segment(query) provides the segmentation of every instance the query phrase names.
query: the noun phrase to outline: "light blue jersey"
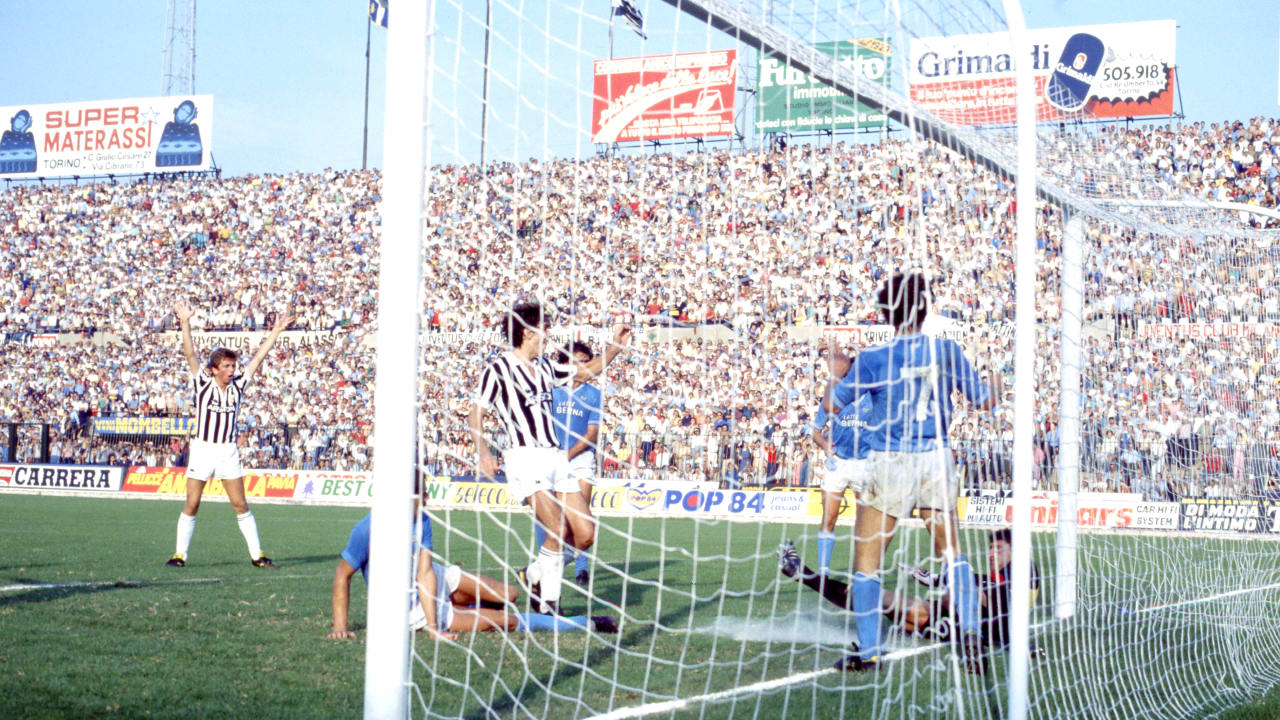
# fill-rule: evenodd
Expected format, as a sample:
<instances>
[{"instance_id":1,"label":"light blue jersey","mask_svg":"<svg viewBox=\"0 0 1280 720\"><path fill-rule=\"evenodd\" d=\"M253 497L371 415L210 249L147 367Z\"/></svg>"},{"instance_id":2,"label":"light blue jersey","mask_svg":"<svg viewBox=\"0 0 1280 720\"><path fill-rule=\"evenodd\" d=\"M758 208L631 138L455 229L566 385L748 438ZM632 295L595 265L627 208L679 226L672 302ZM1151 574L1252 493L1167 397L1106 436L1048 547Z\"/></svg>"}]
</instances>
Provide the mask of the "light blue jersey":
<instances>
[{"instance_id":1,"label":"light blue jersey","mask_svg":"<svg viewBox=\"0 0 1280 720\"><path fill-rule=\"evenodd\" d=\"M565 451L587 436L589 426L598 426L600 422L602 403L601 390L590 384L585 383L574 388L556 387L552 389L553 422L559 447Z\"/></svg>"},{"instance_id":2,"label":"light blue jersey","mask_svg":"<svg viewBox=\"0 0 1280 720\"><path fill-rule=\"evenodd\" d=\"M365 516L351 531L348 543L341 556L349 565L360 572L367 584L368 573L371 524L371 513ZM437 622L441 631L446 630L448 621L449 593L445 581L445 568L442 564L432 561L437 579L436 603L437 607ZM416 564L420 550L431 550L433 546L431 520L425 513L421 513L417 525L418 537L413 547L413 562ZM418 605L418 593L411 593L411 609Z\"/></svg>"},{"instance_id":3,"label":"light blue jersey","mask_svg":"<svg viewBox=\"0 0 1280 720\"><path fill-rule=\"evenodd\" d=\"M830 435L832 451L840 459L865 459L870 451L870 437L866 430L866 423L870 415L871 405L870 395L863 395L858 401L847 404L840 410L832 424ZM829 419L824 406L820 404L814 418L813 425L817 431L825 427Z\"/></svg>"},{"instance_id":4,"label":"light blue jersey","mask_svg":"<svg viewBox=\"0 0 1280 720\"><path fill-rule=\"evenodd\" d=\"M955 341L918 334L897 336L887 343L867 348L854 359L846 376L833 390L834 407L841 409L861 397L870 397L871 405L864 432L872 451L922 452L946 445L948 425L953 412L952 391L959 390L972 404L981 405L988 401L991 392L978 376Z\"/></svg>"}]
</instances>

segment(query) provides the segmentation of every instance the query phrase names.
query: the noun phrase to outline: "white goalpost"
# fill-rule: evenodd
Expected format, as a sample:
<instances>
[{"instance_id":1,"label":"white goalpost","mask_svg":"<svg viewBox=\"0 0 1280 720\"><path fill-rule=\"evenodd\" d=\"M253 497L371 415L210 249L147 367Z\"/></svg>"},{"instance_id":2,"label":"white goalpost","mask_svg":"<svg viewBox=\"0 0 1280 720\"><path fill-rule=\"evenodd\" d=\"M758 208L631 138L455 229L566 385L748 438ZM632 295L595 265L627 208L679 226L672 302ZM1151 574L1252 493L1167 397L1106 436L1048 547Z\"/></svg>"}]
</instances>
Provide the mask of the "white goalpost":
<instances>
[{"instance_id":1,"label":"white goalpost","mask_svg":"<svg viewBox=\"0 0 1280 720\"><path fill-rule=\"evenodd\" d=\"M1223 199L1134 154L1136 145L1180 161L1193 137L1083 123L1036 126L1032 72L1024 67L1004 85L1017 99L956 123L908 82L924 50L963 63L962 37L1000 35L1019 56L1031 37L1018 3L809 0L802 2L538 0L399 4L389 24L376 372L373 527L365 675L365 717L1041 717L1205 717L1276 685L1280 581L1270 522L1280 535L1280 486L1268 495L1269 467L1248 454L1272 429L1275 402L1266 398L1280 325L1230 290L1234 282L1262 286L1278 264L1275 233L1240 219L1256 208ZM823 528L822 482L838 473L813 422L831 373L825 353L836 346L853 358L894 335L876 306L878 287L899 271L930 278L933 306L920 334L957 343L976 376L1003 374L1012 393L988 413L956 394L943 456L958 485L959 544L982 599L985 674L970 674L957 604L963 601L919 515L903 516L875 577L879 662L869 671L844 662L868 634L853 609L870 573L855 572L854 491L843 492L833 538ZM545 354L602 353L617 324L635 329L629 347L586 383L600 391L589 473L594 542L567 551L560 608L570 625L540 616L527 570L539 557L532 516L505 478L482 478L468 423L483 368L510 347L502 328L507 311L524 302L539 302L549 317ZM439 642L409 630L412 478L421 478L437 561L492 580L506 600L463 599L452 613L505 612L502 629ZM781 131L761 85L763 75L807 90L786 100L783 122L809 122L810 131ZM484 415L482 440L502 458L516 441ZM536 403L554 413L574 412L574 380ZM928 401L893 409L878 427L912 424ZM855 123L816 102L832 95L859 103ZM1220 448L1218 428L1240 440Z\"/></svg>"},{"instance_id":2,"label":"white goalpost","mask_svg":"<svg viewBox=\"0 0 1280 720\"><path fill-rule=\"evenodd\" d=\"M377 369L374 409L373 473L379 490L374 495L369 547L378 549L370 558L364 717L384 719L406 717L409 710L410 667L409 616L411 592L412 484L417 470L414 452L417 445L418 342L422 268L421 259L423 172L430 159L424 111L430 92L428 67L430 2L397 4L395 20L388 25L387 83L383 161L383 186L376 363Z\"/></svg>"}]
</instances>

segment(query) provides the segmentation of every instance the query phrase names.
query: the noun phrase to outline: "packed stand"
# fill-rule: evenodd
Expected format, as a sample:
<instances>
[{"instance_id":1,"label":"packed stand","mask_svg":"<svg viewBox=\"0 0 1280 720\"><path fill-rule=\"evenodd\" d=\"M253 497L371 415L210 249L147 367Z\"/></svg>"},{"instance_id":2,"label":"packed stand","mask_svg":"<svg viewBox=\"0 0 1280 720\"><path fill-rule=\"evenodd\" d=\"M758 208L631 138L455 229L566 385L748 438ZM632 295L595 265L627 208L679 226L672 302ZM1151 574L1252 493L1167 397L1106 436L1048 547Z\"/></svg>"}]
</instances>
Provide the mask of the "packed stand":
<instances>
[{"instance_id":1,"label":"packed stand","mask_svg":"<svg viewBox=\"0 0 1280 720\"><path fill-rule=\"evenodd\" d=\"M661 327L726 327L728 338L647 336L602 379L607 391L601 473L610 477L691 478L730 483L808 484L822 460L807 441L807 421L826 376L813 327L874 322L870 299L879 280L896 269L921 268L941 279L936 308L961 325L968 353L998 372L1012 370L1013 188L960 156L925 143L887 142L747 152L632 156L492 165L435 167L429 175L420 457L430 471L471 474L465 419L477 372L497 347L484 334L513 302L534 297L555 304L565 324L604 327L618 321ZM199 310L195 330L263 330L290 301L302 316L294 328L327 332L320 345L276 347L255 382L242 415L244 465L365 469L369 468L379 179L375 172L321 173L125 185L19 187L0 197L0 262L8 267L0 329L16 340L51 331L117 335L124 344L55 347L9 342L10 373L0 380L0 419L56 425L61 458L97 462L105 442L78 433L93 416L187 413L182 359L173 338L172 299L186 296ZM1278 321L1277 246L1216 234L1150 236L1096 224L1088 232L1085 379L1097 388L1084 412L1084 470L1091 489L1141 492L1151 498L1271 491L1279 474L1275 364L1278 339L1164 339L1141 329L1162 322ZM1260 120L1223 126L1089 130L1089 176L1122 193L1121 173L1153 176L1168 195L1276 206L1280 122ZM991 415L959 415L953 444L970 488L998 492L1007 485L1013 414L1008 403ZM1060 216L1048 209L1040 228L1039 387L1056 389ZM1052 488L1058 450L1056 390L1038 396L1037 483ZM164 457L158 441L110 445L131 462ZM1066 158L1082 137L1072 134L1051 150Z\"/></svg>"}]
</instances>

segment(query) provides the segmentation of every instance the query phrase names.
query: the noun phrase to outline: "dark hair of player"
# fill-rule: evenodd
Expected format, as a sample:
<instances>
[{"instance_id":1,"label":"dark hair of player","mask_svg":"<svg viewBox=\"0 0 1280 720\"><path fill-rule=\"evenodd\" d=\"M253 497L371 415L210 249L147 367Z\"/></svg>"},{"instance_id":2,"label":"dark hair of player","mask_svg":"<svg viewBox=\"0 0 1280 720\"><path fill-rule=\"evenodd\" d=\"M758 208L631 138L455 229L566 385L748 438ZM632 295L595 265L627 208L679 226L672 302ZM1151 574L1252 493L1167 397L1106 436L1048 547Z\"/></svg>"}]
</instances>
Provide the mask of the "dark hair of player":
<instances>
[{"instance_id":1,"label":"dark hair of player","mask_svg":"<svg viewBox=\"0 0 1280 720\"><path fill-rule=\"evenodd\" d=\"M212 352L208 365L209 368L217 368L223 360L229 359L233 361L238 361L238 354L232 350L224 348L217 348Z\"/></svg>"},{"instance_id":2,"label":"dark hair of player","mask_svg":"<svg viewBox=\"0 0 1280 720\"><path fill-rule=\"evenodd\" d=\"M877 306L881 311L887 322L897 330L907 326L919 326L927 315L929 302L929 285L921 273L895 273L882 284L877 295Z\"/></svg>"},{"instance_id":3,"label":"dark hair of player","mask_svg":"<svg viewBox=\"0 0 1280 720\"><path fill-rule=\"evenodd\" d=\"M585 355L585 362L589 362L594 358L594 354L589 345L581 341L573 341L570 346L570 352L575 355L580 353ZM570 361L570 356L563 351L556 353L556 362L562 364L568 364Z\"/></svg>"},{"instance_id":4,"label":"dark hair of player","mask_svg":"<svg viewBox=\"0 0 1280 720\"><path fill-rule=\"evenodd\" d=\"M1012 545L1012 532L1011 528L1003 528L998 530L991 532L989 536L989 544L994 544L997 542L1004 542L1005 544Z\"/></svg>"},{"instance_id":5,"label":"dark hair of player","mask_svg":"<svg viewBox=\"0 0 1280 720\"><path fill-rule=\"evenodd\" d=\"M525 330L534 330L543 327L544 315L539 303L521 303L514 306L504 319L505 333L508 340L512 347L517 348L523 343Z\"/></svg>"}]
</instances>

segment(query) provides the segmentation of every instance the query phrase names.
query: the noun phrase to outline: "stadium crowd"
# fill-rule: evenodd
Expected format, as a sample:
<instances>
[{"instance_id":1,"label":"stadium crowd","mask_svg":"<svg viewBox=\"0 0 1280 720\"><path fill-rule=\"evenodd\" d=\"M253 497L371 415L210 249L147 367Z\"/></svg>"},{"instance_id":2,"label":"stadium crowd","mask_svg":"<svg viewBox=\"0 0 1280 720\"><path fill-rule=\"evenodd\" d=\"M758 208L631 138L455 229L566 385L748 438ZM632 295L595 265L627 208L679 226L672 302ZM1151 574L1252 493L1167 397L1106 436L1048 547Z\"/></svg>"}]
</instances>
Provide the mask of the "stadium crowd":
<instances>
[{"instance_id":1,"label":"stadium crowd","mask_svg":"<svg viewBox=\"0 0 1280 720\"><path fill-rule=\"evenodd\" d=\"M532 297L553 303L570 327L630 322L650 328L608 373L601 473L620 477L693 477L732 483L808 484L823 463L806 439L808 418L825 377L819 328L876 322L870 299L879 280L897 268L921 268L939 279L936 309L985 370L1012 372L1013 187L955 153L924 143L887 141L740 152L636 155L431 169L424 265L422 458L432 471L471 474L465 418L478 371L498 348L490 331L506 307ZM314 342L278 344L255 383L241 417L245 466L362 469L369 467L380 181L376 172L325 173L89 185L18 185L0 193L0 325L9 372L0 377L0 421L10 423L19 460L39 456L39 423L51 425L50 456L64 461L157 464L181 459L166 439L117 438L85 432L94 416L184 415L189 407L170 305L181 296L196 306L195 331L251 331L269 328L276 312L291 304ZM1083 468L1090 488L1141 492L1150 498L1277 491L1280 475L1277 355L1280 246L1270 239L1271 219L1251 217L1230 233L1213 228L1158 235L1097 223L1087 230ZM1100 196L1213 199L1275 209L1280 191L1280 120L1255 119L1246 123L1101 128L1051 137L1045 157L1051 172ZM971 488L999 492L1007 472L1013 413L1008 404L989 415L958 415L953 442ZM1062 218L1047 208L1040 238L1038 388L1056 388ZM1059 450L1057 391L1040 393L1037 453L1040 482L1049 484ZM1201 324L1256 323L1229 336L1162 335L1150 327L1176 321Z\"/></svg>"}]
</instances>

